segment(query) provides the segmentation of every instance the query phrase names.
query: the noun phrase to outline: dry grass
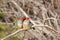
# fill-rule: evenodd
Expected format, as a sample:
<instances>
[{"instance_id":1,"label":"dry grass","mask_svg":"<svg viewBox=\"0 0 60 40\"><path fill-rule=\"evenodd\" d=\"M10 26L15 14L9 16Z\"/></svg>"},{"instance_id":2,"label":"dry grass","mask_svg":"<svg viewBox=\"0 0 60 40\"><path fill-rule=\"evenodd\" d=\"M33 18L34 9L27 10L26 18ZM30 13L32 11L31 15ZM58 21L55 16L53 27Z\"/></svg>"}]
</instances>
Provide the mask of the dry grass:
<instances>
[{"instance_id":1,"label":"dry grass","mask_svg":"<svg viewBox=\"0 0 60 40\"><path fill-rule=\"evenodd\" d=\"M7 20L6 23L8 24L8 23L11 23L11 20L9 18L12 18L12 20L15 18L20 18L24 16L26 17L29 17L30 18L30 21L33 25L32 27L35 27L35 30L30 29L32 30L24 31L24 32L22 31L22 32L16 33L16 34L18 34L18 38L20 38L21 37L21 40L25 40L26 39L26 40L60 40L60 11L59 10L60 10L60 3L59 2L60 2L60 0L51 0L50 2L49 0L13 0L13 1L12 0L9 0L5 2L2 0L4 4L4 8L1 8L5 10L2 10L2 12L6 14L7 17L6 17L7 19L6 19ZM8 34L7 39L8 37L12 37L12 35L9 36ZM14 36L15 34L13 34L13 33L15 33L15 32L12 33ZM12 24L14 21L12 21ZM4 39L7 37L3 38ZM20 33L21 35L19 35ZM10 40L9 38L8 40ZM22 33L22 34L21 34ZM24 34L25 34L25 35ZM24 36L23 36L24 35Z\"/></svg>"}]
</instances>

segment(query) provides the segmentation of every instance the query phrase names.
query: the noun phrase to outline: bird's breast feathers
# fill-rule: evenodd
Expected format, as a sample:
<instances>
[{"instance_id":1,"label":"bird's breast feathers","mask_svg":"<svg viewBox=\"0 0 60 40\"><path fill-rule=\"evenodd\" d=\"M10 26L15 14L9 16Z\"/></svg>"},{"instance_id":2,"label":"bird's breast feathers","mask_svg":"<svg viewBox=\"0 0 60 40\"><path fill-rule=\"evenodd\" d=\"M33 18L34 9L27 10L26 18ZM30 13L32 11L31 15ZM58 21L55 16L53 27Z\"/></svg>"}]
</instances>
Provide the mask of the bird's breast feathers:
<instances>
[{"instance_id":1,"label":"bird's breast feathers","mask_svg":"<svg viewBox=\"0 0 60 40\"><path fill-rule=\"evenodd\" d=\"M24 25L28 25L29 23L30 22L25 20L23 23Z\"/></svg>"}]
</instances>

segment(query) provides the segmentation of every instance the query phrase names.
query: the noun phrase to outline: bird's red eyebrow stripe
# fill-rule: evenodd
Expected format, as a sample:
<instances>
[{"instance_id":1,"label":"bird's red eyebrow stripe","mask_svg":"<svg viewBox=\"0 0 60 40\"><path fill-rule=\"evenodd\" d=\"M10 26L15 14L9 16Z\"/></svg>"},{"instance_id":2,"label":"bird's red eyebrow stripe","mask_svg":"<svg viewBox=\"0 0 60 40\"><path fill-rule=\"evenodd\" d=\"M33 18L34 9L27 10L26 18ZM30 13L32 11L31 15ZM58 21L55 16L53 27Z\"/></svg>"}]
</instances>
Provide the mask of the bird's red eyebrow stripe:
<instances>
[{"instance_id":1,"label":"bird's red eyebrow stripe","mask_svg":"<svg viewBox=\"0 0 60 40\"><path fill-rule=\"evenodd\" d=\"M20 18L20 20L29 20L29 18L25 17L27 18Z\"/></svg>"}]
</instances>

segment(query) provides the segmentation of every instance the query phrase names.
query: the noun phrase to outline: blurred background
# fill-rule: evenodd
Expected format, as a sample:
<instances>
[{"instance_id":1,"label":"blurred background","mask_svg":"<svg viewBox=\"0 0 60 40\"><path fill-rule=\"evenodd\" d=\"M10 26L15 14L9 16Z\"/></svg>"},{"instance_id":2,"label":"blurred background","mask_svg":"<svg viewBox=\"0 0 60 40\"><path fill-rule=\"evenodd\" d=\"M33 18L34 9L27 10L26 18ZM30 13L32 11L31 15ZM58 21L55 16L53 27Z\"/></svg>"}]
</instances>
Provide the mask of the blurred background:
<instances>
[{"instance_id":1,"label":"blurred background","mask_svg":"<svg viewBox=\"0 0 60 40\"><path fill-rule=\"evenodd\" d=\"M18 30L15 24L16 22L19 18L25 17L25 15L23 14L24 13L19 10L19 7L21 7L25 13L26 12L26 14L34 21L36 21L36 23L40 23L42 25L43 23L44 25L48 25L49 27L47 28L47 27L45 27L45 26L41 27L41 26L38 27L38 26L35 27L35 30L32 30L32 29L31 30L27 30L27 31L22 31L4 40L60 40L60 0L0 0L0 39L1 39L9 35L12 33L16 32ZM17 3L18 6L15 5L11 1L15 1ZM52 29L56 30L56 31L59 31L57 33L53 31ZM52 27L52 29L49 29L49 27ZM18 7L18 6L20 6ZM31 23L31 24L33 24Z\"/></svg>"}]
</instances>

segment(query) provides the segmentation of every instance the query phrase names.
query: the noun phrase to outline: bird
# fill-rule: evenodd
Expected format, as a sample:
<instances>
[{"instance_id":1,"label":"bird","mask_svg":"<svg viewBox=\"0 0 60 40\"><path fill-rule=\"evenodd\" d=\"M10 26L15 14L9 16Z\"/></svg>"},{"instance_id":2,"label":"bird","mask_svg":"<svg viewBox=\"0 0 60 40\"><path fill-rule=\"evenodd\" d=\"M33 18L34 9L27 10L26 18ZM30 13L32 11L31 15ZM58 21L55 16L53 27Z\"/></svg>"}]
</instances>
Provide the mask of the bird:
<instances>
[{"instance_id":1,"label":"bird","mask_svg":"<svg viewBox=\"0 0 60 40\"><path fill-rule=\"evenodd\" d=\"M25 18L19 18L17 22L17 25L19 29L22 29L23 25L23 20L24 22Z\"/></svg>"},{"instance_id":2,"label":"bird","mask_svg":"<svg viewBox=\"0 0 60 40\"><path fill-rule=\"evenodd\" d=\"M28 17L22 17L24 18L19 18L16 24L18 28L18 29L22 29L27 30L31 29L32 23L31 25L30 21Z\"/></svg>"},{"instance_id":3,"label":"bird","mask_svg":"<svg viewBox=\"0 0 60 40\"><path fill-rule=\"evenodd\" d=\"M30 29L30 25L29 27L30 23L29 18L26 17L23 23L23 29L26 30Z\"/></svg>"}]
</instances>

